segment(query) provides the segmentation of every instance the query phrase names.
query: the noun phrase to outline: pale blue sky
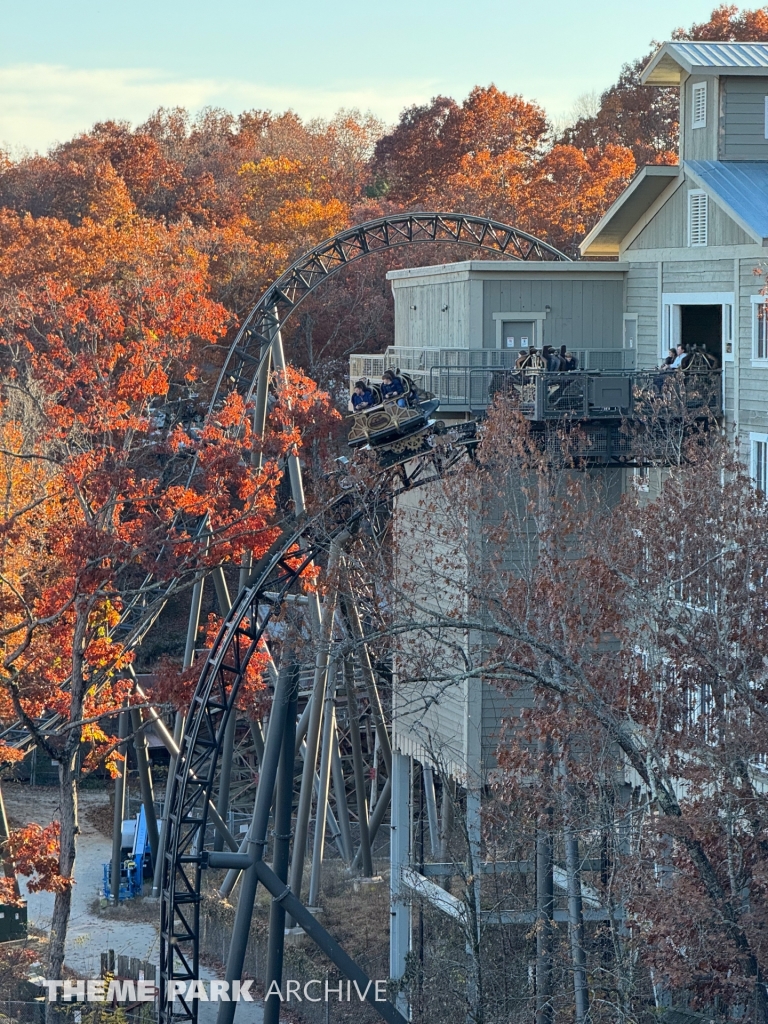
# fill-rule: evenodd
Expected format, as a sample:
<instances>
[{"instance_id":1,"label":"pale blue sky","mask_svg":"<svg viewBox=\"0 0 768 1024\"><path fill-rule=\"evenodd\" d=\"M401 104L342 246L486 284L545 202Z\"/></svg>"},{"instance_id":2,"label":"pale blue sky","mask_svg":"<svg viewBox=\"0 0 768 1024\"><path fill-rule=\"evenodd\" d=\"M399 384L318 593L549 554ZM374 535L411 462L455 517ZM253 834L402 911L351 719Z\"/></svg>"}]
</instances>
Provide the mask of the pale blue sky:
<instances>
[{"instance_id":1,"label":"pale blue sky","mask_svg":"<svg viewBox=\"0 0 768 1024\"><path fill-rule=\"evenodd\" d=\"M0 0L0 144L43 150L100 120L123 117L137 124L160 105L183 105L194 111L208 104L236 111L253 108L281 110L291 107L304 117L331 116L340 106L366 108L391 123L404 107L442 93L462 99L474 84L490 84L540 102L554 118L566 115L579 95L603 89L616 79L622 63L645 53L651 40L668 38L674 28L707 18L716 0L477 0L449 4L442 0L380 0L375 5L347 0L297 0L274 2L235 0Z\"/></svg>"}]
</instances>

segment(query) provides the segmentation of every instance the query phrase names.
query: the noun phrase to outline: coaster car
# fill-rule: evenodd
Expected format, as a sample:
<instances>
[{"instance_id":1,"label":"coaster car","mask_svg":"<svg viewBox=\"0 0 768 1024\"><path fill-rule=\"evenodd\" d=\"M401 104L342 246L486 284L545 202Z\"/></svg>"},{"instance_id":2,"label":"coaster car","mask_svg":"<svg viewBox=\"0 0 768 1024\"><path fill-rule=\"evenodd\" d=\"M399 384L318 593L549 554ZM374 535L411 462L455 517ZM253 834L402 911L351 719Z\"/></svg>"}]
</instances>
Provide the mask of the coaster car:
<instances>
[{"instance_id":1,"label":"coaster car","mask_svg":"<svg viewBox=\"0 0 768 1024\"><path fill-rule=\"evenodd\" d=\"M348 437L349 446L355 448L367 445L373 448L385 446L416 432L431 424L430 416L439 407L439 402L432 394L421 390L407 374L397 372L397 376L403 385L403 393L393 398L382 399L380 388L372 383L368 385L377 400L377 404L351 415L351 425ZM406 404L398 404L401 400Z\"/></svg>"}]
</instances>

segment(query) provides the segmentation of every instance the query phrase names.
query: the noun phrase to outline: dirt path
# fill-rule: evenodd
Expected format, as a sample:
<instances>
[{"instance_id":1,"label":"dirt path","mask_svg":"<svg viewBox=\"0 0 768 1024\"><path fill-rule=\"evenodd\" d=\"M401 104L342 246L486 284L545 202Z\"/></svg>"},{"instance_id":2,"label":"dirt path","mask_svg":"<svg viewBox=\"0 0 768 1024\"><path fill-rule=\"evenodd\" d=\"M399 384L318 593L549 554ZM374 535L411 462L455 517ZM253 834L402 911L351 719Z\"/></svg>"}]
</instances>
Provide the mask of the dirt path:
<instances>
[{"instance_id":1,"label":"dirt path","mask_svg":"<svg viewBox=\"0 0 768 1024\"><path fill-rule=\"evenodd\" d=\"M78 837L71 919L66 944L66 964L81 977L96 977L100 972L100 954L111 948L118 953L158 963L159 933L155 924L145 920L135 920L135 913L131 907L129 920L118 917L118 911L98 912L98 901L103 875L102 865L111 859L111 845L108 839L92 825L90 818L109 804L107 791L83 791L80 796L80 821L81 833ZM56 790L52 788L3 783L3 795L11 825L34 823L45 825L57 816L58 799ZM25 884L20 880L22 891L27 898L29 923L46 931L50 926L54 896L50 893L27 893Z\"/></svg>"},{"instance_id":2,"label":"dirt path","mask_svg":"<svg viewBox=\"0 0 768 1024\"><path fill-rule=\"evenodd\" d=\"M103 864L111 860L111 841L93 825L94 820L104 820L110 806L107 790L89 791L80 793L80 834L78 838L72 911L66 946L66 965L81 978L96 977L100 974L100 955L108 949L157 964L159 957L159 904L147 898L101 910L99 896L103 881ZM2 791L11 828L32 822L45 826L57 817L58 798L56 789L5 782ZM47 932L50 927L54 897L51 893L29 893L21 876L19 881L28 906L28 923ZM235 1019L236 1024L260 1024L263 1019L262 1006L257 1003L238 1003ZM199 1024L215 1024L217 1004L200 1002ZM203 967L201 977L208 980L219 975Z\"/></svg>"}]
</instances>

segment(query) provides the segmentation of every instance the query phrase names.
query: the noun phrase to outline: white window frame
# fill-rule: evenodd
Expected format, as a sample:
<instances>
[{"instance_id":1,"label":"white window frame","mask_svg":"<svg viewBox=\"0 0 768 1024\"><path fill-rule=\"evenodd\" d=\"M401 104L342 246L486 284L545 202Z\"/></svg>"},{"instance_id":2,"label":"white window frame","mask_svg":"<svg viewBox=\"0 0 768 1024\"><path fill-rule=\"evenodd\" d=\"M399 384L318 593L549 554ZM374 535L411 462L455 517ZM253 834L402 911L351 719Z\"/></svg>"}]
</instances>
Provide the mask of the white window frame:
<instances>
[{"instance_id":1,"label":"white window frame","mask_svg":"<svg viewBox=\"0 0 768 1024\"><path fill-rule=\"evenodd\" d=\"M734 293L716 293L699 292L695 293L662 293L662 329L659 355L660 359L666 358L669 348L675 348L681 339L681 307L685 305L720 305L722 309L722 357L724 363L734 361L735 351L733 320L735 297Z\"/></svg>"},{"instance_id":2,"label":"white window frame","mask_svg":"<svg viewBox=\"0 0 768 1024\"><path fill-rule=\"evenodd\" d=\"M534 336L529 344L529 348L540 348L543 341L543 323L547 316L547 311L515 311L513 312L492 312L492 318L495 323L496 341L496 349L505 348L503 334L503 322L534 322Z\"/></svg>"},{"instance_id":3,"label":"white window frame","mask_svg":"<svg viewBox=\"0 0 768 1024\"><path fill-rule=\"evenodd\" d=\"M750 442L750 475L756 488L768 494L768 434L751 432L749 436ZM758 458L759 454L758 445L763 445L762 459Z\"/></svg>"},{"instance_id":4,"label":"white window frame","mask_svg":"<svg viewBox=\"0 0 768 1024\"><path fill-rule=\"evenodd\" d=\"M691 91L691 129L706 128L707 116L707 84L705 81L693 84ZM697 118L697 95L703 95L703 101L701 105L702 116Z\"/></svg>"},{"instance_id":5,"label":"white window frame","mask_svg":"<svg viewBox=\"0 0 768 1024\"><path fill-rule=\"evenodd\" d=\"M706 247L708 244L708 218L709 208L708 195L704 190L698 189L692 189L688 191L688 247ZM693 241L693 209L695 200L703 200L704 241Z\"/></svg>"},{"instance_id":6,"label":"white window frame","mask_svg":"<svg viewBox=\"0 0 768 1024\"><path fill-rule=\"evenodd\" d=\"M758 367L768 367L768 295L761 294L751 296L752 316L752 348L751 357L752 365ZM765 306L762 322L765 326L765 335L763 349L764 355L759 355L759 345L760 341L759 334L760 324L759 307Z\"/></svg>"},{"instance_id":7,"label":"white window frame","mask_svg":"<svg viewBox=\"0 0 768 1024\"><path fill-rule=\"evenodd\" d=\"M768 95L766 94L764 102L764 137L768 140Z\"/></svg>"}]
</instances>

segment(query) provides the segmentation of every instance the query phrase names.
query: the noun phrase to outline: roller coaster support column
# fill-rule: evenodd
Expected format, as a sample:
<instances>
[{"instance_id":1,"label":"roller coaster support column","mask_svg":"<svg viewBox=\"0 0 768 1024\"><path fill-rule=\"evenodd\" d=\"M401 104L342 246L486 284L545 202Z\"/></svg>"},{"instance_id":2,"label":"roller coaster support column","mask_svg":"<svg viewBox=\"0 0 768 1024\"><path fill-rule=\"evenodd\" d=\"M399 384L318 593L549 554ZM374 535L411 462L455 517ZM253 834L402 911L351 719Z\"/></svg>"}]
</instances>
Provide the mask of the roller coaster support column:
<instances>
[{"instance_id":1,"label":"roller coaster support column","mask_svg":"<svg viewBox=\"0 0 768 1024\"><path fill-rule=\"evenodd\" d=\"M312 864L308 901L309 908L318 906L323 862L329 791L331 762L331 746L335 732L335 708L334 703L337 663L334 659L330 665L327 674L319 780L317 791Z\"/></svg>"},{"instance_id":2,"label":"roller coaster support column","mask_svg":"<svg viewBox=\"0 0 768 1024\"><path fill-rule=\"evenodd\" d=\"M263 858L270 812L272 804L279 760L295 678L295 668L291 651L286 649L283 654L283 665L280 669L267 731L264 754L245 851L252 859L251 865L243 872L239 897L226 968L226 979L232 992L232 982L241 980L245 955L248 943L258 879L255 863ZM218 1007L217 1024L233 1024L237 1002L221 1002Z\"/></svg>"},{"instance_id":3,"label":"roller coaster support column","mask_svg":"<svg viewBox=\"0 0 768 1024\"><path fill-rule=\"evenodd\" d=\"M127 746L125 742L119 745L118 751L124 758L120 770L120 774L115 781L115 792L111 870L110 881L113 901L117 906L119 899L121 864L122 827L125 810L125 798L127 767ZM129 732L128 723L128 711L123 711L119 713L118 728L118 735L121 740L125 740Z\"/></svg>"},{"instance_id":4,"label":"roller coaster support column","mask_svg":"<svg viewBox=\"0 0 768 1024\"><path fill-rule=\"evenodd\" d=\"M345 613L353 639L356 641L359 660L366 686L383 759L389 776L391 773L392 755L391 744L385 721L376 681L357 608L351 592L344 595L343 604Z\"/></svg>"},{"instance_id":5,"label":"roller coaster support column","mask_svg":"<svg viewBox=\"0 0 768 1024\"><path fill-rule=\"evenodd\" d=\"M390 895L390 975L396 982L403 978L406 970L406 959L411 947L411 904L402 880L402 871L410 866L411 798L412 789L411 778L411 762L409 757L395 751L392 760L391 860ZM410 1019L410 1008L405 994L401 992L397 995L396 1006L406 1019Z\"/></svg>"},{"instance_id":6,"label":"roller coaster support column","mask_svg":"<svg viewBox=\"0 0 768 1024\"><path fill-rule=\"evenodd\" d=\"M354 777L360 836L360 848L353 864L353 869L361 865L363 877L371 877L373 873L368 814L368 803L365 782L365 774L360 735L359 707L354 682L354 664L351 657L346 657L344 665L344 670L350 734L350 744L352 748Z\"/></svg>"},{"instance_id":7,"label":"roller coaster support column","mask_svg":"<svg viewBox=\"0 0 768 1024\"><path fill-rule=\"evenodd\" d=\"M281 882L287 883L289 862L295 757L294 746L298 692L299 673L296 669L291 676L290 695L278 773L274 819L274 841L272 869ZM285 910L282 902L273 898L270 911L265 988L267 992L274 980L280 989L282 982L285 930ZM280 1013L280 999L265 1000L263 1024L278 1024Z\"/></svg>"},{"instance_id":8,"label":"roller coaster support column","mask_svg":"<svg viewBox=\"0 0 768 1024\"><path fill-rule=\"evenodd\" d=\"M291 869L291 889L300 900L309 820L320 736L320 732L337 595L337 588L333 585L327 592L321 615L317 641L317 650L309 719L307 731L306 748L296 820L296 826ZM348 534L344 532L331 542L328 565L328 576L332 579L338 568L342 546L348 538Z\"/></svg>"},{"instance_id":9,"label":"roller coaster support column","mask_svg":"<svg viewBox=\"0 0 768 1024\"><path fill-rule=\"evenodd\" d=\"M134 750L136 754L142 801L144 807L147 832L153 863L157 864L159 849L159 840L157 820L154 803L154 797L150 764L148 756L147 743L141 709L135 708L130 711Z\"/></svg>"},{"instance_id":10,"label":"roller coaster support column","mask_svg":"<svg viewBox=\"0 0 768 1024\"><path fill-rule=\"evenodd\" d=\"M343 858L346 865L350 865L352 857L352 843L350 822L347 801L346 788L339 749L338 724L336 721L332 741L332 775L341 844L343 849Z\"/></svg>"}]
</instances>

